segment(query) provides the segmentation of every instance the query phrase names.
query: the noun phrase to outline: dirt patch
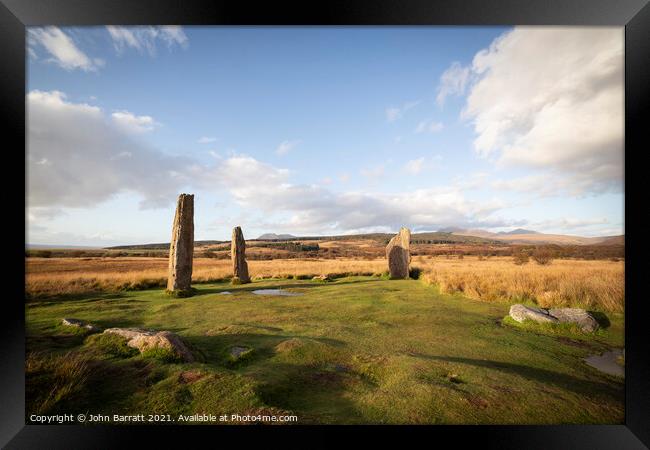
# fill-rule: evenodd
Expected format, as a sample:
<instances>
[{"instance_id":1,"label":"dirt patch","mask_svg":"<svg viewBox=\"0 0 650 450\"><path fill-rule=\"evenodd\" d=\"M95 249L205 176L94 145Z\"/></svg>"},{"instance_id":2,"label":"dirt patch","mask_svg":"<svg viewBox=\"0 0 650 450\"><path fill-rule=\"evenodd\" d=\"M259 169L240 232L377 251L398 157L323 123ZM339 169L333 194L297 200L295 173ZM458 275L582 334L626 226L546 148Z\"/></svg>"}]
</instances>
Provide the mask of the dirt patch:
<instances>
[{"instance_id":1,"label":"dirt patch","mask_svg":"<svg viewBox=\"0 0 650 450\"><path fill-rule=\"evenodd\" d=\"M288 352L303 346L304 342L300 339L296 338L285 340L281 342L275 346L275 351L279 353Z\"/></svg>"},{"instance_id":2,"label":"dirt patch","mask_svg":"<svg viewBox=\"0 0 650 450\"><path fill-rule=\"evenodd\" d=\"M488 401L481 397L476 395L470 395L465 398L468 403L474 407L480 409L484 409L488 407L489 405Z\"/></svg>"},{"instance_id":3,"label":"dirt patch","mask_svg":"<svg viewBox=\"0 0 650 450\"><path fill-rule=\"evenodd\" d=\"M197 381L205 376L203 372L196 370L191 371L184 371L180 373L178 378L178 382L182 384L189 384Z\"/></svg>"},{"instance_id":4,"label":"dirt patch","mask_svg":"<svg viewBox=\"0 0 650 450\"><path fill-rule=\"evenodd\" d=\"M573 347L580 348L592 348L592 345L586 342L565 337L558 337L557 340L562 343Z\"/></svg>"},{"instance_id":5,"label":"dirt patch","mask_svg":"<svg viewBox=\"0 0 650 450\"><path fill-rule=\"evenodd\" d=\"M320 371L310 374L308 377L310 381L315 383L328 385L339 384L341 381L341 377L339 373L330 371Z\"/></svg>"}]
</instances>

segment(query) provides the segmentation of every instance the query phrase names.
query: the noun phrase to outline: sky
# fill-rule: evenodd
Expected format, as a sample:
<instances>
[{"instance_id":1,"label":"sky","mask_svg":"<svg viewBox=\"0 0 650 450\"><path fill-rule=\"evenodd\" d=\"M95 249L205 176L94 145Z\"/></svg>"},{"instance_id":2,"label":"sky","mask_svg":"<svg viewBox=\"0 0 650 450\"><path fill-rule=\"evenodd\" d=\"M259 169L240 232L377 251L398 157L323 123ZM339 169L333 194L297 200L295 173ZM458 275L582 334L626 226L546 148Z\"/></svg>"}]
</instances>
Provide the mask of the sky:
<instances>
[{"instance_id":1,"label":"sky","mask_svg":"<svg viewBox=\"0 0 650 450\"><path fill-rule=\"evenodd\" d=\"M249 240L267 232L308 236L397 231L403 225L418 233L452 227L501 231L523 228L548 233L597 236L624 234L623 131L623 27L595 27L127 27L32 27L27 29L27 162L26 215L28 244L101 246L169 242L176 200L180 193L195 194L195 240L229 240L233 226L240 225Z\"/></svg>"}]
</instances>

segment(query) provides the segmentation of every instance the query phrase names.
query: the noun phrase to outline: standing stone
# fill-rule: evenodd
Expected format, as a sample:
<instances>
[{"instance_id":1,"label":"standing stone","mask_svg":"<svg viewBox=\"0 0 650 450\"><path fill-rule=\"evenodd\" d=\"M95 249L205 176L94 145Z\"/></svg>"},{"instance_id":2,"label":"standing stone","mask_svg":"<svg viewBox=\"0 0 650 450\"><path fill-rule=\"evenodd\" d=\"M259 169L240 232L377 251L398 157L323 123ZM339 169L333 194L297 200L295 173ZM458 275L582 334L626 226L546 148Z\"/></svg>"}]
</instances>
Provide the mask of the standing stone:
<instances>
[{"instance_id":1,"label":"standing stone","mask_svg":"<svg viewBox=\"0 0 650 450\"><path fill-rule=\"evenodd\" d=\"M390 240L386 248L390 277L394 279L408 279L409 277L410 249L410 231L408 228L402 227L397 235Z\"/></svg>"},{"instance_id":2,"label":"standing stone","mask_svg":"<svg viewBox=\"0 0 650 450\"><path fill-rule=\"evenodd\" d=\"M231 244L231 258L233 265L233 276L234 274L233 282L246 283L250 283L250 278L247 263L245 257L245 242L241 228L238 226L233 229Z\"/></svg>"},{"instance_id":3,"label":"standing stone","mask_svg":"<svg viewBox=\"0 0 650 450\"><path fill-rule=\"evenodd\" d=\"M192 292L191 285L194 243L193 200L194 195L190 194L180 194L178 200L173 226L169 257L169 272L167 288L168 292L184 295L188 295Z\"/></svg>"}]
</instances>

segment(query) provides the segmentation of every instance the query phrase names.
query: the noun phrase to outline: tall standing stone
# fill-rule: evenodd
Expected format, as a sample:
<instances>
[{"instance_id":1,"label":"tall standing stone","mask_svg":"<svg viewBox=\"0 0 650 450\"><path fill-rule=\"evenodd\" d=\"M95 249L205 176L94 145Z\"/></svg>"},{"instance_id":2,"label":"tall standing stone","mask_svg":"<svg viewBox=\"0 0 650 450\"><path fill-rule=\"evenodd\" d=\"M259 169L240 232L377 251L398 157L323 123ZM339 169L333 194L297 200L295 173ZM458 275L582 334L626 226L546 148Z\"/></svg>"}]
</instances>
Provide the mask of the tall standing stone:
<instances>
[{"instance_id":1,"label":"tall standing stone","mask_svg":"<svg viewBox=\"0 0 650 450\"><path fill-rule=\"evenodd\" d=\"M241 228L238 226L233 229L231 244L231 257L233 265L233 274L234 276L233 281L243 283L250 283L250 278L247 264L245 256L245 242Z\"/></svg>"},{"instance_id":2,"label":"tall standing stone","mask_svg":"<svg viewBox=\"0 0 650 450\"><path fill-rule=\"evenodd\" d=\"M194 195L190 194L179 194L173 225L169 256L169 272L167 290L173 293L187 295L192 292L191 285L194 243L193 201Z\"/></svg>"},{"instance_id":3,"label":"tall standing stone","mask_svg":"<svg viewBox=\"0 0 650 450\"><path fill-rule=\"evenodd\" d=\"M410 231L408 228L402 227L397 235L390 240L386 248L390 277L396 279L408 279L409 275L410 251Z\"/></svg>"}]
</instances>

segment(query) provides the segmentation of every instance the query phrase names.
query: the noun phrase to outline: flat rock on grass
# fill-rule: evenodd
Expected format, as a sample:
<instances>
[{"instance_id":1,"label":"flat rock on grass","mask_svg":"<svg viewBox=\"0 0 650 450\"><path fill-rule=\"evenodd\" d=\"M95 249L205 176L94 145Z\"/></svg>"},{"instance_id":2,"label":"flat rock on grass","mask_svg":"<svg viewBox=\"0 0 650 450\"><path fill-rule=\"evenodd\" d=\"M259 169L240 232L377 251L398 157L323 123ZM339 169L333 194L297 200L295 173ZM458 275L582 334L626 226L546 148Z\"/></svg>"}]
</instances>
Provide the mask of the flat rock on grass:
<instances>
[{"instance_id":1,"label":"flat rock on grass","mask_svg":"<svg viewBox=\"0 0 650 450\"><path fill-rule=\"evenodd\" d=\"M236 346L235 346L231 348L229 353L232 359L236 360L239 359L249 353L252 352L252 349L248 347Z\"/></svg>"},{"instance_id":2,"label":"flat rock on grass","mask_svg":"<svg viewBox=\"0 0 650 450\"><path fill-rule=\"evenodd\" d=\"M574 323L578 325L583 332L593 332L597 330L599 326L595 318L584 309L576 308L562 308L546 309L527 307L520 304L516 304L511 306L509 314L516 322L522 322L527 319L542 323Z\"/></svg>"},{"instance_id":3,"label":"flat rock on grass","mask_svg":"<svg viewBox=\"0 0 650 450\"><path fill-rule=\"evenodd\" d=\"M169 349L185 362L193 362L194 358L192 354L182 341L179 336L168 331L160 331L135 328L109 328L104 331L104 333L119 335L127 339L127 345L137 349L141 352L151 349L158 348Z\"/></svg>"},{"instance_id":4,"label":"flat rock on grass","mask_svg":"<svg viewBox=\"0 0 650 450\"><path fill-rule=\"evenodd\" d=\"M91 324L78 319L70 318L62 318L62 325L67 326L86 329L92 332L97 332L101 331L101 329Z\"/></svg>"},{"instance_id":5,"label":"flat rock on grass","mask_svg":"<svg viewBox=\"0 0 650 450\"><path fill-rule=\"evenodd\" d=\"M589 314L586 310L578 308L559 308L557 309L549 309L549 314L554 317L557 318L560 323L575 323L585 332L592 332L598 329L599 325L595 318Z\"/></svg>"},{"instance_id":6,"label":"flat rock on grass","mask_svg":"<svg viewBox=\"0 0 650 450\"><path fill-rule=\"evenodd\" d=\"M522 322L527 319L539 322L553 323L557 323L559 321L554 317L549 315L548 311L544 309L528 307L520 304L516 304L511 306L509 313L514 320L518 322Z\"/></svg>"},{"instance_id":7,"label":"flat rock on grass","mask_svg":"<svg viewBox=\"0 0 650 450\"><path fill-rule=\"evenodd\" d=\"M317 281L331 281L331 278L327 275L317 275L313 277L312 280Z\"/></svg>"}]
</instances>

